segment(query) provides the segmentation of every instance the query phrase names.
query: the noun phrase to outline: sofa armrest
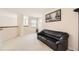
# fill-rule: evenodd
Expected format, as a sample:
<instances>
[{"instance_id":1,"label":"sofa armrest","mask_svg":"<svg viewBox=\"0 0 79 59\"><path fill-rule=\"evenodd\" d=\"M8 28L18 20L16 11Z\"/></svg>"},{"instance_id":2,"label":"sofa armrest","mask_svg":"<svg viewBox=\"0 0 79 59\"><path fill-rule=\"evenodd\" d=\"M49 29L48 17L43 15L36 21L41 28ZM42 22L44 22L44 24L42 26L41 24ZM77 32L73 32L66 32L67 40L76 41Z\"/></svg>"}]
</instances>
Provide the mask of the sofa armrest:
<instances>
[{"instance_id":1,"label":"sofa armrest","mask_svg":"<svg viewBox=\"0 0 79 59\"><path fill-rule=\"evenodd\" d=\"M68 38L69 36L68 35L64 35L59 39L60 40L55 43L58 44L62 44L66 42L67 40L68 42Z\"/></svg>"},{"instance_id":2,"label":"sofa armrest","mask_svg":"<svg viewBox=\"0 0 79 59\"><path fill-rule=\"evenodd\" d=\"M41 33L42 32L38 32L37 35L40 35Z\"/></svg>"},{"instance_id":3,"label":"sofa armrest","mask_svg":"<svg viewBox=\"0 0 79 59\"><path fill-rule=\"evenodd\" d=\"M55 43L57 44L63 44L64 40L60 40Z\"/></svg>"},{"instance_id":4,"label":"sofa armrest","mask_svg":"<svg viewBox=\"0 0 79 59\"><path fill-rule=\"evenodd\" d=\"M59 51L63 51L68 49L68 40L60 40L62 41L57 41L56 43L58 52Z\"/></svg>"}]
</instances>

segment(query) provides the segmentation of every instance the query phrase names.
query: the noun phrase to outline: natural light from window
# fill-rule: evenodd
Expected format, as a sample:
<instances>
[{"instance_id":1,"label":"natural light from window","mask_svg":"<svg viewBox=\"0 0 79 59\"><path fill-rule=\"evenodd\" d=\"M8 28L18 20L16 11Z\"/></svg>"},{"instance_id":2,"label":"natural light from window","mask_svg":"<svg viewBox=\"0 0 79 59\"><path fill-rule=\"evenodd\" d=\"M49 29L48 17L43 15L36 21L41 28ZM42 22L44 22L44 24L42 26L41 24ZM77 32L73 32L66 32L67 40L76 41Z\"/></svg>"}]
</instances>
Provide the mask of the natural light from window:
<instances>
[{"instance_id":1,"label":"natural light from window","mask_svg":"<svg viewBox=\"0 0 79 59\"><path fill-rule=\"evenodd\" d=\"M36 18L32 18L30 19L31 27L37 27L38 23L37 25L38 21L37 20L39 19Z\"/></svg>"},{"instance_id":2,"label":"natural light from window","mask_svg":"<svg viewBox=\"0 0 79 59\"><path fill-rule=\"evenodd\" d=\"M23 25L25 26L29 26L29 17L25 16L23 18Z\"/></svg>"}]
</instances>

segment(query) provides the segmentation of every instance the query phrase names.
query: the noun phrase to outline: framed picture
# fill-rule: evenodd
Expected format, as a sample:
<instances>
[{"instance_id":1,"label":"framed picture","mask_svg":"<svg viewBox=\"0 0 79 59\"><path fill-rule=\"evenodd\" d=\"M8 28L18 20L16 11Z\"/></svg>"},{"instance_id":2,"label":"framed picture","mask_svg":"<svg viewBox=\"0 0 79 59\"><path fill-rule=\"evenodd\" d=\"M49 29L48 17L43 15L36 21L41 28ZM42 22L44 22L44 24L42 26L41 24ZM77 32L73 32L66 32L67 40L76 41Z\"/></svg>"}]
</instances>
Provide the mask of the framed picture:
<instances>
[{"instance_id":1,"label":"framed picture","mask_svg":"<svg viewBox=\"0 0 79 59\"><path fill-rule=\"evenodd\" d=\"M46 22L52 22L57 21L61 21L61 9L57 10L53 12L46 14L45 17Z\"/></svg>"}]
</instances>

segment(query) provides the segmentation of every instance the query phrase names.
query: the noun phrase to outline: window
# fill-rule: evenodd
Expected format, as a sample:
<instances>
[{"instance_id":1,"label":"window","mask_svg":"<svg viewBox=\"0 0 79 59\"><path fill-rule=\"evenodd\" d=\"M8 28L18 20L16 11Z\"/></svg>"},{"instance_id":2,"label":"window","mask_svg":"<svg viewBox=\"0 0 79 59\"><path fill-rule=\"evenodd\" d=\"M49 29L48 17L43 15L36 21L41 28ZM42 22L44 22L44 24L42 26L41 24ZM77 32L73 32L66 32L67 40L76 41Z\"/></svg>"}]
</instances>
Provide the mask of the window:
<instances>
[{"instance_id":1,"label":"window","mask_svg":"<svg viewBox=\"0 0 79 59\"><path fill-rule=\"evenodd\" d=\"M37 25L37 20L39 19L36 18L32 18L30 19L31 27L37 27L38 23Z\"/></svg>"},{"instance_id":2,"label":"window","mask_svg":"<svg viewBox=\"0 0 79 59\"><path fill-rule=\"evenodd\" d=\"M25 26L29 26L29 20L27 16L24 16L23 21L23 25Z\"/></svg>"},{"instance_id":3,"label":"window","mask_svg":"<svg viewBox=\"0 0 79 59\"><path fill-rule=\"evenodd\" d=\"M37 27L38 23L37 25L38 19L39 18L34 17L30 17L24 16L23 21L23 25L25 26L29 26L29 21L30 23L30 27Z\"/></svg>"}]
</instances>

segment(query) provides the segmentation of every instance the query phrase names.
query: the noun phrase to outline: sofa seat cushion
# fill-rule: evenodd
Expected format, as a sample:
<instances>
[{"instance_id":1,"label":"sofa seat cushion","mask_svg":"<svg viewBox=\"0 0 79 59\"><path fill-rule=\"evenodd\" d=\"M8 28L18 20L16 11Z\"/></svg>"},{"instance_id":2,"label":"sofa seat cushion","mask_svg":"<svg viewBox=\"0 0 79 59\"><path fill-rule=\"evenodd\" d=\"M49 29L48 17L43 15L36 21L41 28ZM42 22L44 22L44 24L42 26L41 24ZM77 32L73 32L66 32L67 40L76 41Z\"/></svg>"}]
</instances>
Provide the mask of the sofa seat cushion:
<instances>
[{"instance_id":1,"label":"sofa seat cushion","mask_svg":"<svg viewBox=\"0 0 79 59\"><path fill-rule=\"evenodd\" d=\"M44 33L54 36L61 37L63 33L61 32L53 31L45 30Z\"/></svg>"},{"instance_id":2,"label":"sofa seat cushion","mask_svg":"<svg viewBox=\"0 0 79 59\"><path fill-rule=\"evenodd\" d=\"M45 35L51 38L58 40L60 40L60 39L63 34L62 32L53 31L45 30L42 32L42 35Z\"/></svg>"},{"instance_id":3,"label":"sofa seat cushion","mask_svg":"<svg viewBox=\"0 0 79 59\"><path fill-rule=\"evenodd\" d=\"M58 40L54 39L53 39L49 39L50 41L55 43L55 45Z\"/></svg>"},{"instance_id":4,"label":"sofa seat cushion","mask_svg":"<svg viewBox=\"0 0 79 59\"><path fill-rule=\"evenodd\" d=\"M55 38L51 38L50 36L43 35L39 35L40 37L46 40L51 40L49 41L55 42L60 41Z\"/></svg>"},{"instance_id":5,"label":"sofa seat cushion","mask_svg":"<svg viewBox=\"0 0 79 59\"><path fill-rule=\"evenodd\" d=\"M60 37L54 36L48 34L44 34L44 35L53 39L58 40L60 39Z\"/></svg>"},{"instance_id":6,"label":"sofa seat cushion","mask_svg":"<svg viewBox=\"0 0 79 59\"><path fill-rule=\"evenodd\" d=\"M42 36L41 35L37 36L40 37L40 40L49 46L54 49L58 49L57 48L56 42L59 40L55 40L46 36Z\"/></svg>"},{"instance_id":7,"label":"sofa seat cushion","mask_svg":"<svg viewBox=\"0 0 79 59\"><path fill-rule=\"evenodd\" d=\"M43 41L47 40L44 36L39 35L38 37L42 40L45 40Z\"/></svg>"}]
</instances>

